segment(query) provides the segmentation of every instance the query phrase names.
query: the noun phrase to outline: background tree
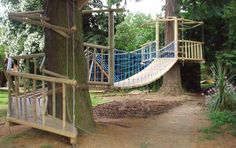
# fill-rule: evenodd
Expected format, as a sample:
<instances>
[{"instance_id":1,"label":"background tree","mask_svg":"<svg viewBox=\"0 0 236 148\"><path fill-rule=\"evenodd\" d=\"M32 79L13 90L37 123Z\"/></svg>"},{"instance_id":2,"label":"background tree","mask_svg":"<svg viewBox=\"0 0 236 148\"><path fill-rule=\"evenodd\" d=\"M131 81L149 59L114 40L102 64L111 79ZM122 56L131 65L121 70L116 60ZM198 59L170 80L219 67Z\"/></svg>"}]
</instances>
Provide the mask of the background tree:
<instances>
[{"instance_id":1,"label":"background tree","mask_svg":"<svg viewBox=\"0 0 236 148\"><path fill-rule=\"evenodd\" d=\"M141 27L142 24L148 21L152 20L151 16L146 16L146 15L141 13L135 14L128 13L123 22L116 26L116 33L115 40L116 46L114 46L118 49L129 51L131 51L137 49L141 45L148 42L148 41L152 41L155 40L155 29L153 28L147 28Z\"/></svg>"}]
</instances>

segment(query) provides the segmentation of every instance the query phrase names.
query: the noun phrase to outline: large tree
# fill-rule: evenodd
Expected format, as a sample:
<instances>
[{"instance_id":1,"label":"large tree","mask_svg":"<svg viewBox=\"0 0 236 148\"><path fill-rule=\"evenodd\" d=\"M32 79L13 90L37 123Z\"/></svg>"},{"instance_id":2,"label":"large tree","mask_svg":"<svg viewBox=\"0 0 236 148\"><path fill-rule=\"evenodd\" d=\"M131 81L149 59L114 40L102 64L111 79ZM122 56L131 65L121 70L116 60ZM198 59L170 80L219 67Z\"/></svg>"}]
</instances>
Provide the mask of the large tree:
<instances>
[{"instance_id":1,"label":"large tree","mask_svg":"<svg viewBox=\"0 0 236 148\"><path fill-rule=\"evenodd\" d=\"M164 94L173 95L178 95L183 93L183 89L182 88L180 66L177 62L164 76L163 79L163 84L160 90L160 93ZM165 16L166 18L169 17L177 16L179 12L179 1L177 0L166 0L165 9ZM167 22L165 25L165 45L167 45L174 40L174 23L172 20L171 22Z\"/></svg>"},{"instance_id":2,"label":"large tree","mask_svg":"<svg viewBox=\"0 0 236 148\"><path fill-rule=\"evenodd\" d=\"M45 3L45 13L50 19L50 23L60 26L68 28L76 28L74 35L67 39L55 32L49 29L45 29L45 39L46 69L63 75L67 75L71 79L75 79L78 83L76 87L75 94L75 120L76 126L84 131L92 131L95 125L92 112L92 107L88 88L87 79L87 72L86 68L83 41L82 16L82 11L81 9L83 0L46 0ZM73 93L72 89L68 89L69 92L68 95L69 100L68 101L70 111L70 115L72 115L72 103ZM60 97L57 100L57 108L62 108L62 105ZM57 110L57 116L61 118L61 110Z\"/></svg>"}]
</instances>

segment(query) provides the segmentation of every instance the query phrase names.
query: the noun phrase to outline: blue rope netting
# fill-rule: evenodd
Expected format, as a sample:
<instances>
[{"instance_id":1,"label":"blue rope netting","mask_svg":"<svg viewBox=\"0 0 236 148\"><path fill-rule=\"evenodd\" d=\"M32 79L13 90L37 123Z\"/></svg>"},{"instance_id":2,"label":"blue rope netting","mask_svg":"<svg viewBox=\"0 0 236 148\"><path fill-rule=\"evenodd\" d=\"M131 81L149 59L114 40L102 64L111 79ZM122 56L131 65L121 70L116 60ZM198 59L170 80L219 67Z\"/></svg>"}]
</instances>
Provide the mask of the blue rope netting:
<instances>
[{"instance_id":1,"label":"blue rope netting","mask_svg":"<svg viewBox=\"0 0 236 148\"><path fill-rule=\"evenodd\" d=\"M156 49L156 42L154 41L155 42L150 42L145 45L141 48L131 52L127 52L122 50L115 49L114 58L114 78L115 82L119 82L120 81L128 78L141 71L149 65L154 59L159 58L171 58L175 57L174 52L175 46L175 42L173 42L158 51ZM106 73L110 72L109 71L108 61L109 53L104 53L102 58L101 53L101 52L98 48L96 55L97 64L104 65L103 68ZM101 81L101 70L98 69L100 68L96 68L96 81ZM90 80L94 82L94 72L95 71L91 70L91 76ZM109 80L105 77L103 78L105 82ZM93 66L89 67L93 69Z\"/></svg>"}]
</instances>

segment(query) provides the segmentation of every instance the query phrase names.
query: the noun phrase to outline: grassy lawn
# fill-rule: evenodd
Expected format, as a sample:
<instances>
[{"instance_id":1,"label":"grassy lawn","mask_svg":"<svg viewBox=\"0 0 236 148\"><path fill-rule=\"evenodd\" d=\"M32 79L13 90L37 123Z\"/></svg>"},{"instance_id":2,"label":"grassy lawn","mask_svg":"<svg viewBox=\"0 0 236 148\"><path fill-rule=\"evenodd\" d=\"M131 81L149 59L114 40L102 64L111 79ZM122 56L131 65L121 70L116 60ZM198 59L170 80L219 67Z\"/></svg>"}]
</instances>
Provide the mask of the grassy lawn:
<instances>
[{"instance_id":1,"label":"grassy lawn","mask_svg":"<svg viewBox=\"0 0 236 148\"><path fill-rule=\"evenodd\" d=\"M222 135L227 132L228 133L229 133L236 137L236 114L235 112L225 111L216 111L209 113L209 115L208 116L211 121L211 125L209 127L201 129L200 131L204 133L205 133L203 139L207 139L210 140L215 139L216 136Z\"/></svg>"},{"instance_id":2,"label":"grassy lawn","mask_svg":"<svg viewBox=\"0 0 236 148\"><path fill-rule=\"evenodd\" d=\"M90 93L91 100L92 102L92 106L94 107L100 104L103 104L108 102L110 102L106 100L100 97L99 97L94 93Z\"/></svg>"},{"instance_id":3,"label":"grassy lawn","mask_svg":"<svg viewBox=\"0 0 236 148\"><path fill-rule=\"evenodd\" d=\"M0 118L1 118L6 116L7 108L8 98L7 100L8 96L8 93L3 91L0 91Z\"/></svg>"}]
</instances>

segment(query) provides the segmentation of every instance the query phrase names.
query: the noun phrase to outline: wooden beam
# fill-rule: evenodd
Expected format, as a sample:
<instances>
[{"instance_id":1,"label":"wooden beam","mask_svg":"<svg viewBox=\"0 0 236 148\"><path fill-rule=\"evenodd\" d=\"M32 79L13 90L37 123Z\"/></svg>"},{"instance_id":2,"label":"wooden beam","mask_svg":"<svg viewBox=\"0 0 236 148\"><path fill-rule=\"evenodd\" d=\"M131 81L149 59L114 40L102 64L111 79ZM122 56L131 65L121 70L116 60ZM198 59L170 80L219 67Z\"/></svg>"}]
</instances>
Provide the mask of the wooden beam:
<instances>
[{"instance_id":1,"label":"wooden beam","mask_svg":"<svg viewBox=\"0 0 236 148\"><path fill-rule=\"evenodd\" d=\"M17 21L29 23L30 24L39 26L44 27L51 29L54 29L63 31L69 34L73 34L75 31L74 29L70 29L63 27L58 26L43 22L33 20L25 18L17 17L13 16L9 16L9 19Z\"/></svg>"},{"instance_id":2,"label":"wooden beam","mask_svg":"<svg viewBox=\"0 0 236 148\"><path fill-rule=\"evenodd\" d=\"M104 70L101 65L97 62L96 63L97 65L104 75L108 78L109 78L109 76Z\"/></svg>"},{"instance_id":3,"label":"wooden beam","mask_svg":"<svg viewBox=\"0 0 236 148\"><path fill-rule=\"evenodd\" d=\"M83 10L82 13L83 14L99 13L110 12L122 12L126 10L123 8L117 8L115 9L111 8L109 9L105 9L91 10Z\"/></svg>"},{"instance_id":4,"label":"wooden beam","mask_svg":"<svg viewBox=\"0 0 236 148\"><path fill-rule=\"evenodd\" d=\"M109 50L111 48L108 46L104 46L91 43L88 43L84 42L83 44L85 47L98 48Z\"/></svg>"},{"instance_id":5,"label":"wooden beam","mask_svg":"<svg viewBox=\"0 0 236 148\"><path fill-rule=\"evenodd\" d=\"M75 80L66 79L51 77L47 76L37 75L26 73L19 72L7 71L7 75L8 74L12 76L16 76L25 78L30 79L44 81L53 82L60 83L64 83L70 85L77 85L77 81Z\"/></svg>"},{"instance_id":6,"label":"wooden beam","mask_svg":"<svg viewBox=\"0 0 236 148\"><path fill-rule=\"evenodd\" d=\"M38 15L34 14L27 14L21 13L9 12L8 15L10 17L21 17L27 19L27 18L30 19L34 19L39 20L48 21L51 20L47 17L40 15L42 14L36 14Z\"/></svg>"},{"instance_id":7,"label":"wooden beam","mask_svg":"<svg viewBox=\"0 0 236 148\"><path fill-rule=\"evenodd\" d=\"M31 54L27 55L15 56L11 58L13 59L28 59L42 57L46 55L43 53L38 53L36 54Z\"/></svg>"}]
</instances>

